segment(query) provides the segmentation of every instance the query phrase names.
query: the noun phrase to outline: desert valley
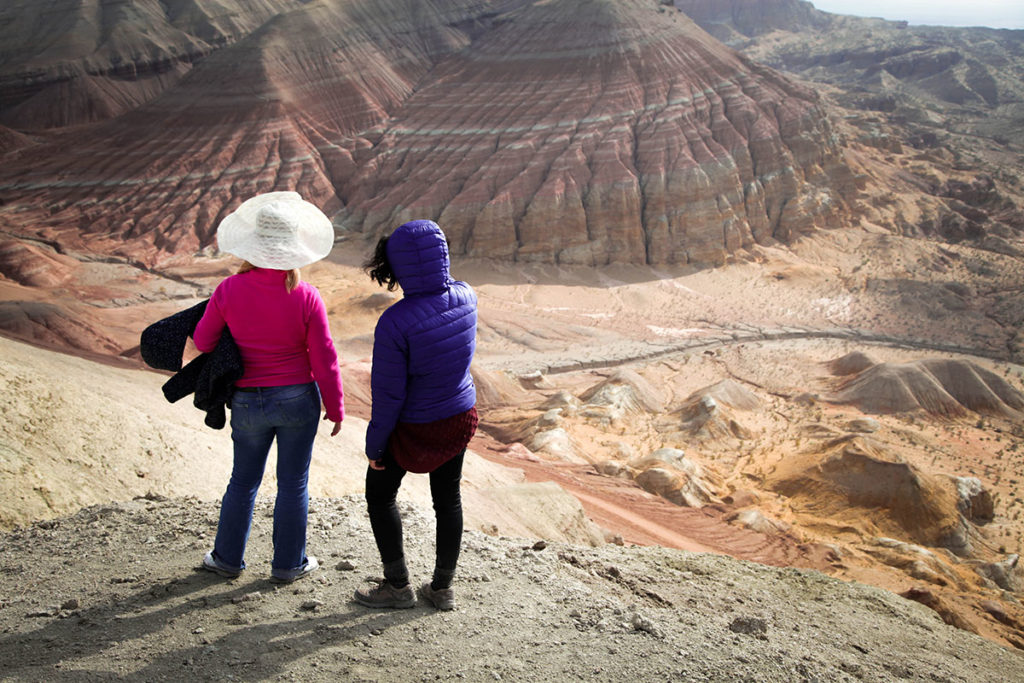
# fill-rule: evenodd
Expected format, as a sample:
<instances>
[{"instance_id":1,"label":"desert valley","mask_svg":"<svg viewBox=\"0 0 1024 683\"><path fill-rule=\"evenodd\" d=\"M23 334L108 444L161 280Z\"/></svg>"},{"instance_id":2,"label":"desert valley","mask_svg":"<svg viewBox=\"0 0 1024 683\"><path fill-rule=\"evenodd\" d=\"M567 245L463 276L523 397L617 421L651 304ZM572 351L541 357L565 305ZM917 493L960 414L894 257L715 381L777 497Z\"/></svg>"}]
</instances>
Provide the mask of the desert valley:
<instances>
[{"instance_id":1,"label":"desert valley","mask_svg":"<svg viewBox=\"0 0 1024 683\"><path fill-rule=\"evenodd\" d=\"M481 639L482 659L443 670L472 680L631 677L614 656L653 653L645 674L683 680L1024 680L1024 213L1024 31L930 27L826 14L799 0L299 1L55 3L44 13L19 0L2 9L0 68L0 425L0 657L21 661L3 680L122 678L153 681L185 672L197 678L421 680L457 648L442 632L449 628L471 639L495 627L528 633L512 655ZM174 578L203 557L230 468L230 433L208 429L188 400L169 405L139 354L139 334L148 324L203 300L239 263L216 250L216 223L249 195L296 189L333 217L338 240L330 257L302 271L324 296L342 365L348 414L340 438L319 437L311 475L316 535L309 542L330 573L291 609L262 586L220 595L210 580ZM322 621L348 591L346 562L372 574L371 541L361 507L372 335L377 316L400 296L375 286L360 267L377 237L415 216L436 219L450 237L454 275L475 287L481 304L475 377L481 422L465 471L468 593L501 612L503 579L520 591L520 621L462 607L440 627L395 620ZM245 652L266 638L259 623L305 623L313 640L215 665L211 652ZM565 652L542 666L525 653L552 637L590 653L601 672L579 669ZM412 634L426 644L427 659L390 676L372 669ZM403 495L404 511L429 541L429 491L421 477ZM730 616L722 635L708 627L731 599L767 614L767 634ZM683 655L687 637L741 649L743 656ZM807 609L817 635L777 637ZM112 549L129 549L132 569L104 564ZM850 654L828 660L829 636L837 633ZM186 611L201 601L215 616L194 624ZM553 616L535 605L551 599L566 613Z\"/></svg>"}]
</instances>

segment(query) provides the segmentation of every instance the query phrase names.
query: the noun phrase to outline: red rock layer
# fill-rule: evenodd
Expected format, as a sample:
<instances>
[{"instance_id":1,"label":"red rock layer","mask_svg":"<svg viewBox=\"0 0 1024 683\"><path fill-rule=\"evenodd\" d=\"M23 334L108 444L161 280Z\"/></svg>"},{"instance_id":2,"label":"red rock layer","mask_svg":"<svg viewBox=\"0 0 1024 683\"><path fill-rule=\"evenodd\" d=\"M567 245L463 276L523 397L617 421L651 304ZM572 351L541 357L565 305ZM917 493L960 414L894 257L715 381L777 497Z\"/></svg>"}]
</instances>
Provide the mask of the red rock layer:
<instances>
[{"instance_id":1,"label":"red rock layer","mask_svg":"<svg viewBox=\"0 0 1024 683\"><path fill-rule=\"evenodd\" d=\"M611 262L652 263L721 262L729 252L773 236L783 238L825 222L831 213L829 173L836 165L828 127L811 94L724 48L676 12L658 12L647 3L565 1L532 5L436 69L433 83L416 91L378 145L380 163L370 170L379 183L359 182L345 217L366 231L383 230L413 215L439 216L457 248L473 255L590 264Z\"/></svg>"},{"instance_id":2,"label":"red rock layer","mask_svg":"<svg viewBox=\"0 0 1024 683\"><path fill-rule=\"evenodd\" d=\"M176 83L191 68L192 63L250 33L278 14L301 6L301 0L235 0L226 3L215 0L50 0L42 7L37 0L7 0L0 11L0 122L15 128L39 129L95 122L128 112L153 98Z\"/></svg>"},{"instance_id":3,"label":"red rock layer","mask_svg":"<svg viewBox=\"0 0 1024 683\"><path fill-rule=\"evenodd\" d=\"M4 154L15 149L31 144L31 139L27 136L8 128L0 125L0 155Z\"/></svg>"},{"instance_id":4,"label":"red rock layer","mask_svg":"<svg viewBox=\"0 0 1024 683\"><path fill-rule=\"evenodd\" d=\"M412 90L440 56L464 43L464 34L448 29L446 24L475 16L460 6L483 3L449 1L447 14L437 12L425 18L414 0L368 3L335 0L280 14L245 39L205 57L178 85L147 105L103 124L64 130L51 136L50 143L9 153L0 172L0 194L18 199L9 203L0 217L11 233L42 237L71 248L116 255L149 265L190 258L197 250L211 244L218 220L252 193L295 188L330 211L339 208L331 178L352 173L356 164L351 155L371 147L358 133L384 120Z\"/></svg>"},{"instance_id":5,"label":"red rock layer","mask_svg":"<svg viewBox=\"0 0 1024 683\"><path fill-rule=\"evenodd\" d=\"M0 215L10 231L154 264L189 255L211 243L217 220L244 198L271 189L296 189L336 215L342 228L372 237L411 217L434 217L447 229L455 252L494 258L582 263L720 263L736 249L833 223L840 217L849 176L815 95L722 46L675 10L643 0L472 1L334 0L305 5L278 15L249 36L206 57L173 87L144 107L100 125L64 131L50 146L23 148L6 154L0 174L0 193L19 198Z\"/></svg>"}]
</instances>

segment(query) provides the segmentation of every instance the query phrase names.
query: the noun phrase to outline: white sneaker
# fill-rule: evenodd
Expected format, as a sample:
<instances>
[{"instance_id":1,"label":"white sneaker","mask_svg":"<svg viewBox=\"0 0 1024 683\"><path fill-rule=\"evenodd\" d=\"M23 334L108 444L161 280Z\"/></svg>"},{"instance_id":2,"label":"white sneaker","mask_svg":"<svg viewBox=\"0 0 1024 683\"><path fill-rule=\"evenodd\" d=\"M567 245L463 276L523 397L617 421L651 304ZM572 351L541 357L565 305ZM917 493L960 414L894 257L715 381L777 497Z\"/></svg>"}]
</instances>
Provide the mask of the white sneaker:
<instances>
[{"instance_id":1,"label":"white sneaker","mask_svg":"<svg viewBox=\"0 0 1024 683\"><path fill-rule=\"evenodd\" d=\"M202 568L226 578L236 578L241 575L242 570L229 567L221 562L214 556L214 552L211 550L204 556Z\"/></svg>"},{"instance_id":2,"label":"white sneaker","mask_svg":"<svg viewBox=\"0 0 1024 683\"><path fill-rule=\"evenodd\" d=\"M270 581L274 583L291 583L304 577L319 569L320 566L316 557L309 555L305 564L300 568L293 570L284 570L272 569Z\"/></svg>"}]
</instances>

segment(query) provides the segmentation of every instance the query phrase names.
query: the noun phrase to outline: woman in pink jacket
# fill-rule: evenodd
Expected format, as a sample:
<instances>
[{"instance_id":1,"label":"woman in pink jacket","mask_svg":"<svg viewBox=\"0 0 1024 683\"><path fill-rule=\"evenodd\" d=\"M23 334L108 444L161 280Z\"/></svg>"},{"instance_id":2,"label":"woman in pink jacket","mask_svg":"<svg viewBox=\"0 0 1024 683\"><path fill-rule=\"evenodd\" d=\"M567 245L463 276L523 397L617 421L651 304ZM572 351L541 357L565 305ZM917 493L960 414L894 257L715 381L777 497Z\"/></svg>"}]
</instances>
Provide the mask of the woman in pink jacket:
<instances>
[{"instance_id":1,"label":"woman in pink jacket","mask_svg":"<svg viewBox=\"0 0 1024 683\"><path fill-rule=\"evenodd\" d=\"M318 569L317 558L306 554L309 466L322 403L326 419L334 423L331 436L338 435L344 415L342 379L322 297L316 288L300 280L298 269L325 257L334 245L333 224L320 210L293 192L273 192L250 198L219 224L217 235L219 249L245 260L237 273L220 282L194 332L194 343L201 352L213 351L225 327L229 329L241 353L244 369L231 400L231 424L234 449L233 469L222 503L214 548L204 557L203 567L222 576L237 577L245 567L244 556L255 500L271 445L277 439L277 493L274 510L271 581L289 583Z\"/></svg>"}]
</instances>

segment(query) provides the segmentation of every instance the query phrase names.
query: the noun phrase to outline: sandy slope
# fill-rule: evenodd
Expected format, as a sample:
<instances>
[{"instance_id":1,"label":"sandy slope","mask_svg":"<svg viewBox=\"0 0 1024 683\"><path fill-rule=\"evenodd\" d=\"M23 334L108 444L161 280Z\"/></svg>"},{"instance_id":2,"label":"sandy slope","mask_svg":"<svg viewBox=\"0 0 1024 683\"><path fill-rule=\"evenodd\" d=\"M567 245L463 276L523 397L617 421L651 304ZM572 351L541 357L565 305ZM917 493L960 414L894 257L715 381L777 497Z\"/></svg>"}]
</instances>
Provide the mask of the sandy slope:
<instances>
[{"instance_id":1,"label":"sandy slope","mask_svg":"<svg viewBox=\"0 0 1024 683\"><path fill-rule=\"evenodd\" d=\"M206 501L219 501L230 474L230 430L215 431L203 425L203 415L186 399L170 405L159 390L165 376L151 372L115 367L35 348L0 338L0 388L7 398L0 406L0 525L5 527L66 514L85 506L141 496L187 496ZM496 465L471 453L466 462L464 487L469 526L503 533L536 535L580 542L602 542L599 530L583 516L579 503L560 490L526 483L521 472ZM337 496L362 492L366 461L362 454L366 421L350 415L338 437L331 439L322 429L314 450L310 488L312 497ZM421 504L430 504L426 477L410 477L402 495ZM261 496L272 498L274 491L274 455L270 457ZM535 506L536 516L517 514L526 500Z\"/></svg>"}]
</instances>

